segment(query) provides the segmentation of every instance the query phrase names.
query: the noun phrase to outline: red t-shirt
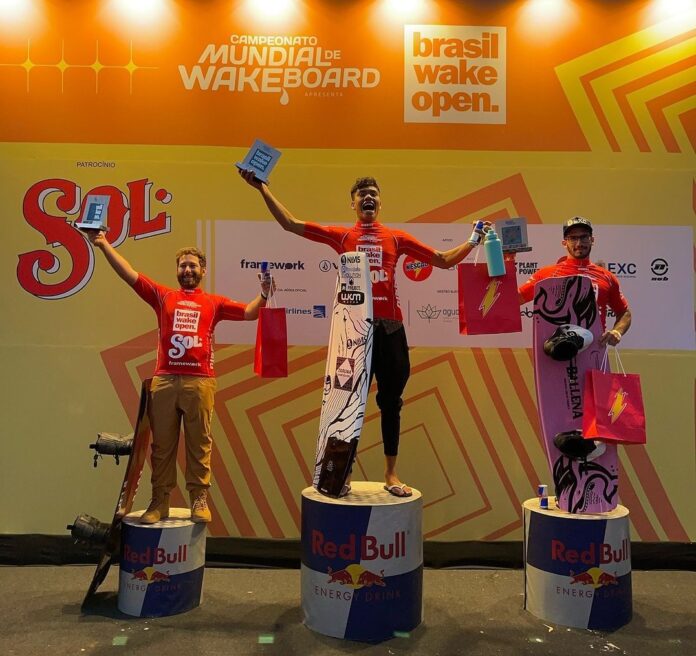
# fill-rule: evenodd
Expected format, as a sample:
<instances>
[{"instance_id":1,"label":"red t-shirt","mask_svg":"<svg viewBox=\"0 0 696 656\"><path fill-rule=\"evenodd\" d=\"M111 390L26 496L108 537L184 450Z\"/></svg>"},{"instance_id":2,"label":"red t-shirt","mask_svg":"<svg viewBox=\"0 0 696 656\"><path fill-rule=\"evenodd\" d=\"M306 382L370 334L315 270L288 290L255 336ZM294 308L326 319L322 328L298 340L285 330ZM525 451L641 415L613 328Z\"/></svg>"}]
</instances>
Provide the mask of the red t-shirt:
<instances>
[{"instance_id":1,"label":"red t-shirt","mask_svg":"<svg viewBox=\"0 0 696 656\"><path fill-rule=\"evenodd\" d=\"M339 254L354 251L367 253L371 273L374 317L402 321L402 316L398 300L395 277L397 261L401 255L407 254L425 263L430 263L435 252L432 248L422 243L406 232L390 229L377 222L366 224L358 221L352 228L325 226L309 222L305 223L304 238L329 245Z\"/></svg>"},{"instance_id":2,"label":"red t-shirt","mask_svg":"<svg viewBox=\"0 0 696 656\"><path fill-rule=\"evenodd\" d=\"M208 294L199 288L193 290L173 289L162 286L140 273L132 289L153 308L158 318L159 336L155 375L180 374L210 377L214 376L213 365L213 332L217 323L222 320L244 320L245 305L217 295Z\"/></svg>"},{"instance_id":3,"label":"red t-shirt","mask_svg":"<svg viewBox=\"0 0 696 656\"><path fill-rule=\"evenodd\" d=\"M628 304L620 289L620 285L616 276L607 270L592 263L587 259L578 260L573 258L566 258L555 264L540 269L535 273L519 288L519 292L522 296L525 302L532 301L534 294L534 287L536 283L547 278L580 275L586 276L591 279L600 315L601 325L605 330L607 306L609 306L618 318L628 309Z\"/></svg>"}]
</instances>

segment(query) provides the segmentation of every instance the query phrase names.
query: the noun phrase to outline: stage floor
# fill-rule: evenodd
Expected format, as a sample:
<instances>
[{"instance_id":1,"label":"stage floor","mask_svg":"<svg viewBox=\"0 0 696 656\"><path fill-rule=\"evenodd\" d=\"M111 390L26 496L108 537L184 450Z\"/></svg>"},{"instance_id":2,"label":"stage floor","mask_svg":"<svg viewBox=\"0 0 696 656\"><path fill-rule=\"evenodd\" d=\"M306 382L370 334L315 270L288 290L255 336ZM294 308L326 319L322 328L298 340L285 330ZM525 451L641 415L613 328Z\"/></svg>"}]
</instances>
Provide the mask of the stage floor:
<instances>
[{"instance_id":1,"label":"stage floor","mask_svg":"<svg viewBox=\"0 0 696 656\"><path fill-rule=\"evenodd\" d=\"M302 625L299 570L214 568L205 569L203 605L185 614L155 619L130 618L117 610L118 567L111 570L89 613L81 614L80 602L93 573L93 566L66 566L58 567L0 567L0 655L9 656L84 654L143 654L149 656L188 654L237 656L263 654L322 656L353 654L363 655L484 656L494 655L575 656L594 654L649 656L696 656L696 571L633 571L633 620L613 633L578 630L547 624L523 610L523 571L470 569L424 570L424 623L409 635L373 645L343 641L316 634Z\"/></svg>"}]
</instances>

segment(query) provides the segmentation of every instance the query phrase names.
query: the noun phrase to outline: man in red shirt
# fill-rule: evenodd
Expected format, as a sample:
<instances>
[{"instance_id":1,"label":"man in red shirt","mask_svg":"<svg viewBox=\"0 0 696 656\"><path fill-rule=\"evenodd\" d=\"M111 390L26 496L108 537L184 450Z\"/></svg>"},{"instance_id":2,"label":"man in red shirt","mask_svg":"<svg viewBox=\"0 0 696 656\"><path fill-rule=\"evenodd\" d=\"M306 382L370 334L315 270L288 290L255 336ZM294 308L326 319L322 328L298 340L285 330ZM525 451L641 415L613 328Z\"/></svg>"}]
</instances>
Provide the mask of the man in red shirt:
<instances>
[{"instance_id":1,"label":"man in red shirt","mask_svg":"<svg viewBox=\"0 0 696 656\"><path fill-rule=\"evenodd\" d=\"M616 276L602 267L592 263L589 258L594 241L592 224L588 219L577 216L566 221L563 227L563 239L561 243L569 255L555 264L540 269L529 278L518 290L521 305L533 300L535 283L548 278L581 275L591 278L600 315L602 334L599 341L601 345L616 346L631 325L631 313L627 302L620 289L620 285ZM604 451L603 444L584 439L578 430L557 435L556 445L566 456L592 459L600 455ZM607 307L611 308L616 318L614 325L610 330L606 330Z\"/></svg>"},{"instance_id":2,"label":"man in red shirt","mask_svg":"<svg viewBox=\"0 0 696 656\"><path fill-rule=\"evenodd\" d=\"M562 244L566 249L569 255L555 264L540 269L530 277L530 279L519 288L520 303L525 304L533 299L535 284L541 280L552 277L583 275L591 278L597 302L603 332L600 339L602 345L617 345L631 324L631 314L626 300L621 292L619 282L616 276L602 267L592 263L589 258L594 240L592 226L589 220L582 217L575 217L564 223ZM606 322L607 306L611 308L617 318L611 330L606 331Z\"/></svg>"},{"instance_id":3,"label":"man in red shirt","mask_svg":"<svg viewBox=\"0 0 696 656\"><path fill-rule=\"evenodd\" d=\"M483 230L474 230L469 240L445 252L439 252L420 242L406 232L391 229L376 221L381 207L380 190L375 178L358 178L351 190L351 208L355 211L357 220L352 228L326 226L298 220L275 198L266 185L255 178L253 171L240 171L241 178L260 192L270 212L283 229L310 240L326 244L338 253L362 251L367 253L372 280L374 334L371 375L375 376L378 390L376 400L381 412L381 427L385 458L385 489L395 496L411 496L412 489L401 482L396 471L400 428L400 413L403 402L401 397L410 373L408 346L397 295L395 276L398 258L405 254L436 267L446 269L457 265L480 241ZM343 495L351 490L348 483L344 488Z\"/></svg>"},{"instance_id":4,"label":"man in red shirt","mask_svg":"<svg viewBox=\"0 0 696 656\"><path fill-rule=\"evenodd\" d=\"M167 288L138 273L107 241L104 232L92 230L86 232L92 244L103 252L107 261L120 277L133 287L134 291L154 309L158 320L159 336L156 367L150 391L149 415L153 435L152 452L152 500L139 522L150 525L169 516L169 494L176 484L176 456L180 427L183 422L186 447L186 486L191 500L191 519L196 522L209 522L212 518L207 502L207 491L210 486L211 426L216 382L213 369L213 330L220 320L256 320L271 291L271 283L263 279L261 294L245 305L220 296L205 293L199 286L206 273L206 256L194 247L181 249L176 255L177 273L180 289Z\"/></svg>"}]
</instances>

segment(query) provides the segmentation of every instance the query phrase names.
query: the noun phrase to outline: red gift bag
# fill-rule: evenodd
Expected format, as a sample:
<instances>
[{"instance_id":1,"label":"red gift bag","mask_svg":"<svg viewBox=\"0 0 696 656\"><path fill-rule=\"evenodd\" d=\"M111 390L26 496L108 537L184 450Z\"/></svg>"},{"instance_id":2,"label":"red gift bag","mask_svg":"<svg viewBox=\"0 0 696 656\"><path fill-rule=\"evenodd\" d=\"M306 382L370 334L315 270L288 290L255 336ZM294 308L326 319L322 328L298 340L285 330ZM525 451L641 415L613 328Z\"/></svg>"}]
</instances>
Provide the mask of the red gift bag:
<instances>
[{"instance_id":1,"label":"red gift bag","mask_svg":"<svg viewBox=\"0 0 696 656\"><path fill-rule=\"evenodd\" d=\"M515 262L507 260L505 276L489 277L486 264L464 263L458 265L458 285L459 333L465 335L473 335L521 332L522 328Z\"/></svg>"},{"instance_id":2,"label":"red gift bag","mask_svg":"<svg viewBox=\"0 0 696 656\"><path fill-rule=\"evenodd\" d=\"M625 374L616 350L617 360L622 373L609 373L606 351L600 370L590 370L586 372L585 384L583 396L583 411L582 434L587 439L598 439L624 444L646 444L645 414L639 374Z\"/></svg>"},{"instance_id":3,"label":"red gift bag","mask_svg":"<svg viewBox=\"0 0 696 656\"><path fill-rule=\"evenodd\" d=\"M257 331L254 364L254 373L262 377L287 377L288 373L287 356L287 335L286 312L285 308L275 308L265 307L260 309L257 324Z\"/></svg>"}]
</instances>

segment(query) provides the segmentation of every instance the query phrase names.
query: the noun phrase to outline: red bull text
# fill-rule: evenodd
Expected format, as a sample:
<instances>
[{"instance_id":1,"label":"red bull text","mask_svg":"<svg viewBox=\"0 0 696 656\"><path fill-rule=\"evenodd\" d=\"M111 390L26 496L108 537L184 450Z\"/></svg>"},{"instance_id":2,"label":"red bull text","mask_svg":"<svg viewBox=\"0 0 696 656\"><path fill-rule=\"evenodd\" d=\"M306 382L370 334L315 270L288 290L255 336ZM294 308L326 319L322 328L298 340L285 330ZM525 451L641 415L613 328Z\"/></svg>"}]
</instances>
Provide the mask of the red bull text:
<instances>
[{"instance_id":1,"label":"red bull text","mask_svg":"<svg viewBox=\"0 0 696 656\"><path fill-rule=\"evenodd\" d=\"M378 559L387 560L406 557L406 536L405 531L395 532L393 541L386 543L379 543L375 536L368 535L358 536L351 533L346 543L339 544L325 539L324 532L313 528L311 540L312 555L330 558L337 558L350 561L361 560L361 561Z\"/></svg>"},{"instance_id":2,"label":"red bull text","mask_svg":"<svg viewBox=\"0 0 696 656\"><path fill-rule=\"evenodd\" d=\"M187 561L187 544L179 545L176 551L172 552L168 552L163 548L155 548L147 547L141 551L134 550L126 543L123 549L122 560L126 562L144 564L152 564L157 565L167 563L173 564L176 563L183 563Z\"/></svg>"},{"instance_id":3,"label":"red bull text","mask_svg":"<svg viewBox=\"0 0 696 656\"><path fill-rule=\"evenodd\" d=\"M560 540L555 539L551 540L551 559L557 561L573 564L580 563L587 565L618 563L625 561L630 557L630 544L628 539L624 538L621 542L621 546L616 550L613 545L606 543L590 543L587 549L580 551L576 549L567 549L566 545Z\"/></svg>"}]
</instances>

